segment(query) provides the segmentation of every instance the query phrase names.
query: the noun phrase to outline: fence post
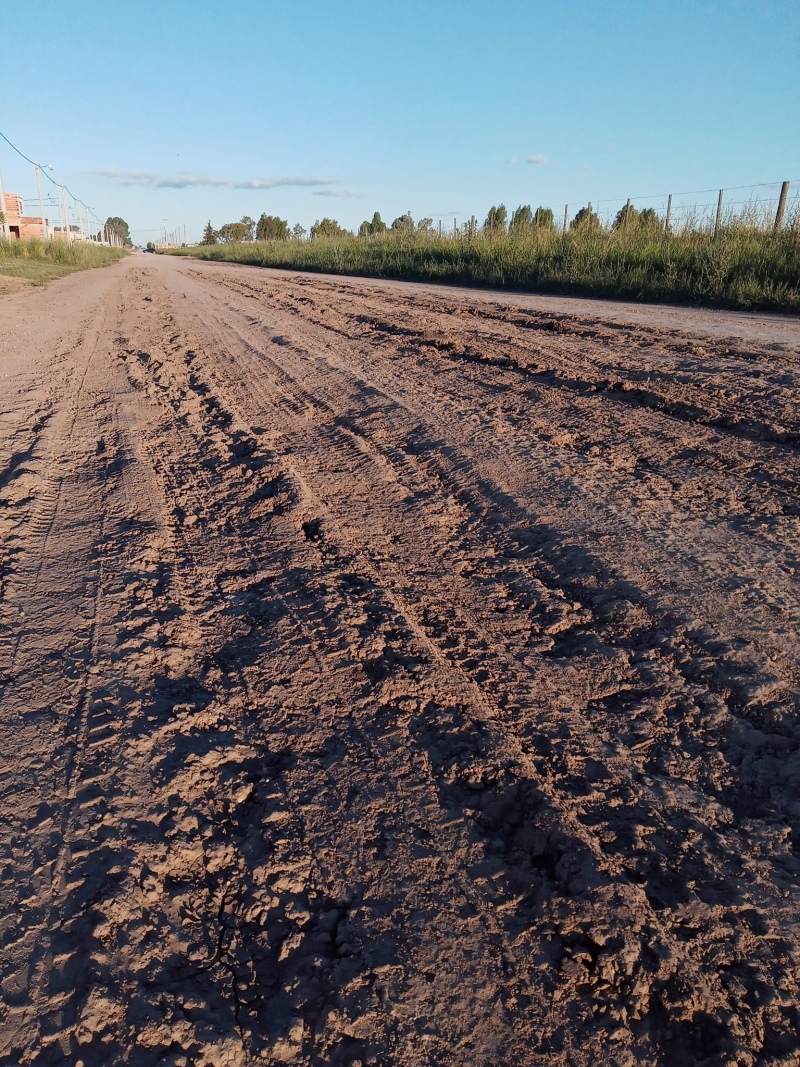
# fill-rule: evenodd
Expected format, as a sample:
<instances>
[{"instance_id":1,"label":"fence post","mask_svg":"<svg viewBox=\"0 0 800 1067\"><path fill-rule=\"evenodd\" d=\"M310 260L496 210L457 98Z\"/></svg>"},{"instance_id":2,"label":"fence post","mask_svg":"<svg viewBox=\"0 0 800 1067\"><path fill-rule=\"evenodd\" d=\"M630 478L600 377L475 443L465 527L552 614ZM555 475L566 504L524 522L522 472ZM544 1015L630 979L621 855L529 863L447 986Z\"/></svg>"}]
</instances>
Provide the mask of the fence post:
<instances>
[{"instance_id":1,"label":"fence post","mask_svg":"<svg viewBox=\"0 0 800 1067\"><path fill-rule=\"evenodd\" d=\"M442 221L440 218L438 225L438 230L439 238L443 237L442 236Z\"/></svg>"},{"instance_id":2,"label":"fence post","mask_svg":"<svg viewBox=\"0 0 800 1067\"><path fill-rule=\"evenodd\" d=\"M665 236L668 236L669 232L671 218L672 204L672 194L669 194L668 199L666 215L665 226Z\"/></svg>"},{"instance_id":3,"label":"fence post","mask_svg":"<svg viewBox=\"0 0 800 1067\"><path fill-rule=\"evenodd\" d=\"M624 228L627 228L629 221L630 212L631 208L631 201L628 197L626 204L624 218Z\"/></svg>"},{"instance_id":4,"label":"fence post","mask_svg":"<svg viewBox=\"0 0 800 1067\"><path fill-rule=\"evenodd\" d=\"M474 215L472 215L470 225L470 236L474 239L476 235L476 219Z\"/></svg>"},{"instance_id":5,"label":"fence post","mask_svg":"<svg viewBox=\"0 0 800 1067\"><path fill-rule=\"evenodd\" d=\"M779 232L782 226L786 203L790 182L784 181L781 188L774 225L774 232Z\"/></svg>"},{"instance_id":6,"label":"fence post","mask_svg":"<svg viewBox=\"0 0 800 1067\"><path fill-rule=\"evenodd\" d=\"M453 231L454 239L457 235L457 221L454 217L454 229Z\"/></svg>"},{"instance_id":7,"label":"fence post","mask_svg":"<svg viewBox=\"0 0 800 1067\"><path fill-rule=\"evenodd\" d=\"M568 217L568 204L566 204L564 209L563 230L564 235L567 231Z\"/></svg>"},{"instance_id":8,"label":"fence post","mask_svg":"<svg viewBox=\"0 0 800 1067\"><path fill-rule=\"evenodd\" d=\"M724 189L720 189L719 193L715 224L714 233L714 238L717 238L721 223L723 196Z\"/></svg>"}]
</instances>

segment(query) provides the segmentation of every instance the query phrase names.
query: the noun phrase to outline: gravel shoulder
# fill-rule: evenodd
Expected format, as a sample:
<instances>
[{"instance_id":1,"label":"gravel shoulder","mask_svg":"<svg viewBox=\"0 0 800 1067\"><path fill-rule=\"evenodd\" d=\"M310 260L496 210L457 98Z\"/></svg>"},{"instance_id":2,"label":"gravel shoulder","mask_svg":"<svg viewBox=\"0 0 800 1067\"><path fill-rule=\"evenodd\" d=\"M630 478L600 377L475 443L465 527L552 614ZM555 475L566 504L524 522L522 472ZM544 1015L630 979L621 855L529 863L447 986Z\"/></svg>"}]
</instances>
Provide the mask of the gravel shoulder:
<instances>
[{"instance_id":1,"label":"gravel shoulder","mask_svg":"<svg viewBox=\"0 0 800 1067\"><path fill-rule=\"evenodd\" d=\"M0 301L0 1064L110 1065L546 1065L791 1064L800 1055L799 646L800 322L784 318L500 294L139 256Z\"/></svg>"}]
</instances>

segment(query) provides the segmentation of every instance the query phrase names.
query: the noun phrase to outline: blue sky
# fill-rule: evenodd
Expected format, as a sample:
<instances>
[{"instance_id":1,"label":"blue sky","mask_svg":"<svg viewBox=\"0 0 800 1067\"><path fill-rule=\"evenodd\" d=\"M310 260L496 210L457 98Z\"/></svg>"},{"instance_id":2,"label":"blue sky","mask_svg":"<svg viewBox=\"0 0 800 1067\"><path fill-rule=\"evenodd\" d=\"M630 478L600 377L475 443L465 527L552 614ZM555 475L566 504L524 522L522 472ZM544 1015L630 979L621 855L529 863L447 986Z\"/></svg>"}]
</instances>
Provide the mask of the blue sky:
<instances>
[{"instance_id":1,"label":"blue sky","mask_svg":"<svg viewBox=\"0 0 800 1067\"><path fill-rule=\"evenodd\" d=\"M608 211L629 195L700 190L800 178L800 5L794 0L543 2L444 0L294 0L172 0L128 2L25 0L4 42L0 78L0 129L30 157L46 164L101 216L120 214L142 242L158 227L184 225L195 238L209 216L215 225L267 212L307 226L327 214L352 227L378 209L387 222L408 209L416 217L484 217L491 203L546 205L608 201ZM32 169L0 141L0 164L6 189L21 192L35 209Z\"/></svg>"}]
</instances>

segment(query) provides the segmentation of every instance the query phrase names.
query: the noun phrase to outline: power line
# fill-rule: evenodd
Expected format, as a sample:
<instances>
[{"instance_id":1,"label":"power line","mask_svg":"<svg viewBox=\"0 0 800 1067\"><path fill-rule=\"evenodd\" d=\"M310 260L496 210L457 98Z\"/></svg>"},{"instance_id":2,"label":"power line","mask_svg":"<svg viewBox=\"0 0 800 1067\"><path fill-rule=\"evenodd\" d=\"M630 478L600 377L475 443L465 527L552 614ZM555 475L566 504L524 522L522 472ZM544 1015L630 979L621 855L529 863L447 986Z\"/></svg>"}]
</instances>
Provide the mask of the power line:
<instances>
[{"instance_id":1,"label":"power line","mask_svg":"<svg viewBox=\"0 0 800 1067\"><path fill-rule=\"evenodd\" d=\"M62 183L57 182L48 172L46 165L38 163L31 159L24 153L12 142L8 138L1 130L0 137L22 158L27 162L38 169L57 188L62 189L67 192L75 204L81 204L91 216L91 218L101 227L105 226L97 216L92 208L73 194L69 187ZM58 201L54 201L54 206L58 206Z\"/></svg>"}]
</instances>

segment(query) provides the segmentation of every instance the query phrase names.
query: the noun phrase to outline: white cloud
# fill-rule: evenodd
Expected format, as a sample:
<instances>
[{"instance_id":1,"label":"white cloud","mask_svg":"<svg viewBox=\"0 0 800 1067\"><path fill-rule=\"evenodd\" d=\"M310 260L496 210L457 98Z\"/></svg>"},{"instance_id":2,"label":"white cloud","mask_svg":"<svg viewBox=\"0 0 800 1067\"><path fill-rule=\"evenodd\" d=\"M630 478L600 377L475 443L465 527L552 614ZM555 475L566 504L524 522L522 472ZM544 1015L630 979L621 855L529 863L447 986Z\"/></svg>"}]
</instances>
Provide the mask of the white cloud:
<instances>
[{"instance_id":1,"label":"white cloud","mask_svg":"<svg viewBox=\"0 0 800 1067\"><path fill-rule=\"evenodd\" d=\"M336 190L327 189L316 191L311 195L319 196L352 199L359 199L363 198L363 195L351 190Z\"/></svg>"},{"instance_id":2,"label":"white cloud","mask_svg":"<svg viewBox=\"0 0 800 1067\"><path fill-rule=\"evenodd\" d=\"M91 173L119 182L123 185L165 189L183 189L193 187L225 187L239 189L268 189L283 186L305 187L335 184L336 179L306 176L264 177L248 179L238 179L183 173L168 175L147 172L118 170L114 168L104 168Z\"/></svg>"},{"instance_id":3,"label":"white cloud","mask_svg":"<svg viewBox=\"0 0 800 1067\"><path fill-rule=\"evenodd\" d=\"M549 158L545 155L538 154L526 157L526 162L530 164L537 165L543 165L549 163Z\"/></svg>"}]
</instances>

